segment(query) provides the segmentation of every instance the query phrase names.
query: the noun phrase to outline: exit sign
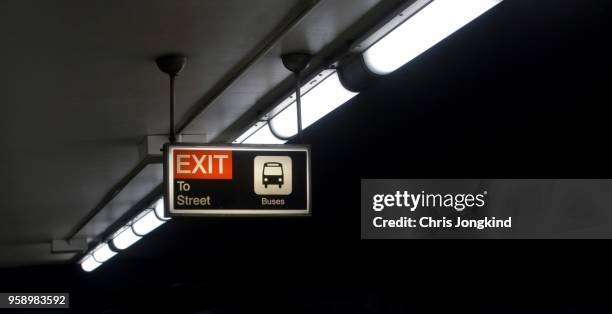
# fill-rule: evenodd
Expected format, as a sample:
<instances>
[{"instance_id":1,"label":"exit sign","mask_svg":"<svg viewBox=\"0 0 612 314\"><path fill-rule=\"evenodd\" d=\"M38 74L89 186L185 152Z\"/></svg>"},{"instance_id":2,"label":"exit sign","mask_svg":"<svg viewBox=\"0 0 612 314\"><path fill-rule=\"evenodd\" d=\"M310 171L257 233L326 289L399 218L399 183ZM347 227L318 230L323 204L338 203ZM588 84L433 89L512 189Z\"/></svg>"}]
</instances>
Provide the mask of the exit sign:
<instances>
[{"instance_id":1,"label":"exit sign","mask_svg":"<svg viewBox=\"0 0 612 314\"><path fill-rule=\"evenodd\" d=\"M311 207L310 186L310 151L308 146L300 145L216 145L175 143L164 146L164 179L166 190L166 214L170 216L215 216L236 215L241 216L264 215L278 215L285 216L310 214Z\"/></svg>"}]
</instances>

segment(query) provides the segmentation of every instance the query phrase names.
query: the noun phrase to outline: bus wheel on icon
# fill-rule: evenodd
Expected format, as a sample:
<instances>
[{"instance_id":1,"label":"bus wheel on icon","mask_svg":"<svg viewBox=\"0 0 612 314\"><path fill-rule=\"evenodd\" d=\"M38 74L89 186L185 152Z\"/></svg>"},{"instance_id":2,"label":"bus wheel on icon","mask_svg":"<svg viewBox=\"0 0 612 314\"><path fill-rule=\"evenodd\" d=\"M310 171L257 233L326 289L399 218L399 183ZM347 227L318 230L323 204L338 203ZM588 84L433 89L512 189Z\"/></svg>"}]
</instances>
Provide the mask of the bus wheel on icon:
<instances>
[{"instance_id":1,"label":"bus wheel on icon","mask_svg":"<svg viewBox=\"0 0 612 314\"><path fill-rule=\"evenodd\" d=\"M254 192L258 195L289 195L292 191L292 159L288 156L256 156L254 159Z\"/></svg>"}]
</instances>

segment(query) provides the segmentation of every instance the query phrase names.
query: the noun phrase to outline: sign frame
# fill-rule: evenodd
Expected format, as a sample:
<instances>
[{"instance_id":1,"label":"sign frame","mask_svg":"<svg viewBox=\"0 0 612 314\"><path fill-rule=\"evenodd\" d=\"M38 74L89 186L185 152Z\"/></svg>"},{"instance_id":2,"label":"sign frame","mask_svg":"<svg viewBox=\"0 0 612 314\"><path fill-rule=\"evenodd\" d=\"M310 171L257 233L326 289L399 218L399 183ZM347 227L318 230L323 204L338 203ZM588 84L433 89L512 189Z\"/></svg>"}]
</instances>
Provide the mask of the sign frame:
<instances>
[{"instance_id":1,"label":"sign frame","mask_svg":"<svg viewBox=\"0 0 612 314\"><path fill-rule=\"evenodd\" d=\"M166 143L163 148L164 210L164 214L168 217L186 217L190 216L203 217L248 217L261 216L261 217L311 216L312 203L311 186L311 154L310 145L282 144L226 144L192 143ZM172 152L176 149L211 150L252 151L297 151L306 153L306 209L194 209L174 209L172 202L170 201L174 196L174 186L170 179L174 170L174 166L172 160Z\"/></svg>"}]
</instances>

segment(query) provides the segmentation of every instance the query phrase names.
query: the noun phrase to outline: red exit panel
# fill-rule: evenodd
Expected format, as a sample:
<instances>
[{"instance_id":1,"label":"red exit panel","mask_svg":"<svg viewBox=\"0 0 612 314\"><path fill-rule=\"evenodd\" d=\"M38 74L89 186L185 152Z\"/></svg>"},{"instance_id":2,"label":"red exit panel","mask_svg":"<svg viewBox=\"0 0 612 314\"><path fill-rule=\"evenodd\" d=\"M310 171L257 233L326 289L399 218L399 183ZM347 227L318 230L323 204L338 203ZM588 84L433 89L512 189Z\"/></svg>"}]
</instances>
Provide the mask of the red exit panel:
<instances>
[{"instance_id":1,"label":"red exit panel","mask_svg":"<svg viewBox=\"0 0 612 314\"><path fill-rule=\"evenodd\" d=\"M174 150L173 153L174 179L232 179L232 151L226 150Z\"/></svg>"}]
</instances>

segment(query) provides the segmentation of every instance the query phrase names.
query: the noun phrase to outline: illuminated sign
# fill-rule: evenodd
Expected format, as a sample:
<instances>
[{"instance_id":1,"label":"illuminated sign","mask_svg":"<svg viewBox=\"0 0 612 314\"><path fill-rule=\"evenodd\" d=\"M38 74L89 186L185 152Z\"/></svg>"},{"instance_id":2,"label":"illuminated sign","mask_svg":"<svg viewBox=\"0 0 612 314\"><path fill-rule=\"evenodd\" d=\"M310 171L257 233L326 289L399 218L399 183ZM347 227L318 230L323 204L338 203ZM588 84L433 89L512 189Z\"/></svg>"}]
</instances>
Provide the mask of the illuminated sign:
<instances>
[{"instance_id":1,"label":"illuminated sign","mask_svg":"<svg viewBox=\"0 0 612 314\"><path fill-rule=\"evenodd\" d=\"M166 188L166 214L170 216L179 216L270 215L310 215L310 152L308 146L283 145L213 145L176 143L164 146L164 180Z\"/></svg>"}]
</instances>

